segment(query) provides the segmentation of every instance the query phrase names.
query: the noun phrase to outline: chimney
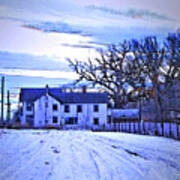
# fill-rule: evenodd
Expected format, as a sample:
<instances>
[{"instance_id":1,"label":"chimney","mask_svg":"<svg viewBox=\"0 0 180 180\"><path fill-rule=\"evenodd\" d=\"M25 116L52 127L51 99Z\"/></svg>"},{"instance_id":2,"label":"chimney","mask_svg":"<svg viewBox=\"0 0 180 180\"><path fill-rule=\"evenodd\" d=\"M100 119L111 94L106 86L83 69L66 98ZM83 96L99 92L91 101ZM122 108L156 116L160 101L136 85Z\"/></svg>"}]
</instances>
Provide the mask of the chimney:
<instances>
[{"instance_id":1,"label":"chimney","mask_svg":"<svg viewBox=\"0 0 180 180\"><path fill-rule=\"evenodd\" d=\"M82 87L82 92L85 93L86 93L86 86L84 84Z\"/></svg>"},{"instance_id":2,"label":"chimney","mask_svg":"<svg viewBox=\"0 0 180 180\"><path fill-rule=\"evenodd\" d=\"M62 92L66 93L66 88L64 88L63 87Z\"/></svg>"},{"instance_id":3,"label":"chimney","mask_svg":"<svg viewBox=\"0 0 180 180\"><path fill-rule=\"evenodd\" d=\"M49 88L47 84L46 87L46 96L49 92Z\"/></svg>"}]
</instances>

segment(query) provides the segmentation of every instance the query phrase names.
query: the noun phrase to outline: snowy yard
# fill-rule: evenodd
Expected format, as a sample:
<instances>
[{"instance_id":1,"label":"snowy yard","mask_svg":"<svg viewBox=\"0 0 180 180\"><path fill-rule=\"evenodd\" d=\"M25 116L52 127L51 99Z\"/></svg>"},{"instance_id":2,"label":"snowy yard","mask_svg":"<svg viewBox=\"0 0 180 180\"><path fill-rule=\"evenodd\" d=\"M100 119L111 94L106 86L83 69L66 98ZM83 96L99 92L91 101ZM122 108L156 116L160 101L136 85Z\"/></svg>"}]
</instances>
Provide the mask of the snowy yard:
<instances>
[{"instance_id":1,"label":"snowy yard","mask_svg":"<svg viewBox=\"0 0 180 180\"><path fill-rule=\"evenodd\" d=\"M109 180L114 179L121 180L125 179L134 180L158 180L173 180L180 179L180 142L170 139L160 137L156 137L137 135L122 133L101 133L86 131L69 131L47 130L0 130L0 180L20 179L25 180L44 180L48 179L59 180L63 179L84 180L104 179Z\"/></svg>"}]
</instances>

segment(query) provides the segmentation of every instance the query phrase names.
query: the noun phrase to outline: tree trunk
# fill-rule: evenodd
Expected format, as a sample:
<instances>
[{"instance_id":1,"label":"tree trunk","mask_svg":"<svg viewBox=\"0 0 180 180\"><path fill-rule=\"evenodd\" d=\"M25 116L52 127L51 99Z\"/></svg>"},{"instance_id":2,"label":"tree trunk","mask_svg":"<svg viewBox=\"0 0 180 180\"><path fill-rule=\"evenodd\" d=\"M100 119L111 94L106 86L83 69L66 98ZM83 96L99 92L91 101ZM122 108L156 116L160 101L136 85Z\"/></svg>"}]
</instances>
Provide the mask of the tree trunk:
<instances>
[{"instance_id":1,"label":"tree trunk","mask_svg":"<svg viewBox=\"0 0 180 180\"><path fill-rule=\"evenodd\" d=\"M154 98L156 109L156 117L155 122L156 134L158 131L157 123L159 120L162 124L162 109L161 105L160 92L159 93L158 89L157 85L158 86L156 77L153 82L153 86Z\"/></svg>"},{"instance_id":2,"label":"tree trunk","mask_svg":"<svg viewBox=\"0 0 180 180\"><path fill-rule=\"evenodd\" d=\"M140 127L141 119L141 109L142 111L141 104L141 97L139 95L138 99L139 97L139 116L138 129L138 130L141 135L141 125Z\"/></svg>"},{"instance_id":3,"label":"tree trunk","mask_svg":"<svg viewBox=\"0 0 180 180\"><path fill-rule=\"evenodd\" d=\"M119 95L116 95L115 99L114 100L114 108L117 109L122 109L123 107L122 103L121 103Z\"/></svg>"},{"instance_id":4,"label":"tree trunk","mask_svg":"<svg viewBox=\"0 0 180 180\"><path fill-rule=\"evenodd\" d=\"M155 98L156 112L156 120L155 124L156 128L155 126L157 132L155 133L158 133L158 129L157 124L158 120L161 124L161 126L163 126L162 123L163 123L162 116L162 107L161 102L160 95L157 89L157 87L155 87ZM163 127L162 128L163 130Z\"/></svg>"}]
</instances>

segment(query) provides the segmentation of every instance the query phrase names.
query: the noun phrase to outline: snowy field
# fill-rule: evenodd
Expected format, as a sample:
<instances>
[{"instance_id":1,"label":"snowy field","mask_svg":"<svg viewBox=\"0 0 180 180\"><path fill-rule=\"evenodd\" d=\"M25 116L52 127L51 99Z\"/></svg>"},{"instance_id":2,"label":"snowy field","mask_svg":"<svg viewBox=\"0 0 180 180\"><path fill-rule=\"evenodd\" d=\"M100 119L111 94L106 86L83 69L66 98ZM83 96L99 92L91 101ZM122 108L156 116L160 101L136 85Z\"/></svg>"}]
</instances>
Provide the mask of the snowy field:
<instances>
[{"instance_id":1,"label":"snowy field","mask_svg":"<svg viewBox=\"0 0 180 180\"><path fill-rule=\"evenodd\" d=\"M170 139L165 138L139 135L135 135L123 133L102 133L86 131L69 131L47 130L0 130L0 180L20 180L44 180L48 179L59 180L63 179L84 180L88 179L91 180L109 180L113 179L122 180L175 180L180 179L180 142Z\"/></svg>"}]
</instances>

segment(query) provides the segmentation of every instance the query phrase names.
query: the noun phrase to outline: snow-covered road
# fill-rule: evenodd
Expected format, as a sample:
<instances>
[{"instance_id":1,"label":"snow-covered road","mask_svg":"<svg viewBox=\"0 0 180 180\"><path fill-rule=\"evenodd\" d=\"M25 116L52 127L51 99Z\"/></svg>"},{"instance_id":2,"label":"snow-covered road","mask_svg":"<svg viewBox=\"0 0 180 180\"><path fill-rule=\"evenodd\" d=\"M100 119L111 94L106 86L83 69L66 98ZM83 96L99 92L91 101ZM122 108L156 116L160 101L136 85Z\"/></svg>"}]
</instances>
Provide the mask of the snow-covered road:
<instances>
[{"instance_id":1,"label":"snow-covered road","mask_svg":"<svg viewBox=\"0 0 180 180\"><path fill-rule=\"evenodd\" d=\"M107 180L115 179L120 180L128 179L131 180L167 180L173 180L180 179L180 142L174 140L158 137L145 136L122 133L96 133L88 131L69 131L47 130L0 130L0 180L20 179L25 180L43 180L50 179L59 180L63 179L84 180L100 180L98 179Z\"/></svg>"}]
</instances>

